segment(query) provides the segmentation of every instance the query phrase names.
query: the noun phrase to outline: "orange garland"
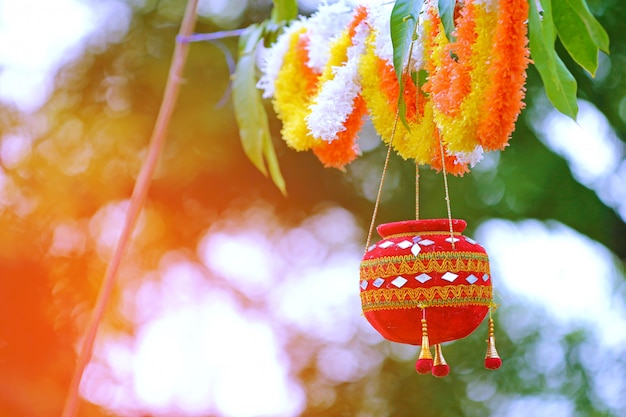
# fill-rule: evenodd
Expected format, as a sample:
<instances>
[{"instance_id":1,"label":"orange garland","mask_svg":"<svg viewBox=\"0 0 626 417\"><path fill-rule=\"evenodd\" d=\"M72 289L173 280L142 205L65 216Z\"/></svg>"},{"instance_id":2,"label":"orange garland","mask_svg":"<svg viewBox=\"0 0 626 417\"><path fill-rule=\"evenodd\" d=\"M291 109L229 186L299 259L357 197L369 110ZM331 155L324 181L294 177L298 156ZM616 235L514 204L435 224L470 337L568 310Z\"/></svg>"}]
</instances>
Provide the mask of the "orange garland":
<instances>
[{"instance_id":1,"label":"orange garland","mask_svg":"<svg viewBox=\"0 0 626 417\"><path fill-rule=\"evenodd\" d=\"M507 146L509 137L515 127L515 123L524 105L523 100L525 93L526 69L530 61L525 21L528 19L528 0L499 0L498 24L494 39L494 55L492 64L489 69L489 74L492 81L486 93L485 102L486 108L478 126L477 132L484 150L502 150Z\"/></svg>"},{"instance_id":2,"label":"orange garland","mask_svg":"<svg viewBox=\"0 0 626 417\"><path fill-rule=\"evenodd\" d=\"M442 161L441 150L439 142L444 139L441 136L438 128L434 129L432 138L423 138L430 141L431 156L429 161L431 168L441 172L443 166ZM434 8L428 8L428 14L431 20L428 28L430 32L427 37L428 41L428 51L436 51L437 39L440 32L443 27L439 17ZM467 164L460 163L454 155L450 155L445 151L447 147L444 140L444 158L446 171L454 175L462 175L468 171ZM443 88L434 81L442 81L443 85L450 85L450 83L445 81L444 77L438 78L432 77L424 85L425 92L435 97L438 92L440 97L444 95L442 94ZM426 69L429 74L436 74L440 67L435 66L435 61L431 59L426 61ZM435 104L437 106L436 102L431 98ZM448 49L448 56L450 51ZM458 96L458 94L453 95Z\"/></svg>"},{"instance_id":3,"label":"orange garland","mask_svg":"<svg viewBox=\"0 0 626 417\"><path fill-rule=\"evenodd\" d=\"M471 90L471 67L472 46L476 39L474 15L474 3L467 3L460 11L460 15L456 24L456 30L451 34L457 38L456 42L447 44L442 50L442 56L438 57L441 63L438 67L433 68L429 84L437 110L448 116L456 116L459 111L460 105ZM440 18L432 12L431 17L435 26L439 27Z\"/></svg>"},{"instance_id":4,"label":"orange garland","mask_svg":"<svg viewBox=\"0 0 626 417\"><path fill-rule=\"evenodd\" d=\"M355 141L358 133L362 127L365 121L365 116L367 113L367 108L361 94L354 99L354 110L348 117L344 125L346 130L342 131L337 134L337 139L329 143L324 141L313 147L313 152L323 164L326 167L332 167L342 169L347 164L353 161L360 153Z\"/></svg>"}]
</instances>

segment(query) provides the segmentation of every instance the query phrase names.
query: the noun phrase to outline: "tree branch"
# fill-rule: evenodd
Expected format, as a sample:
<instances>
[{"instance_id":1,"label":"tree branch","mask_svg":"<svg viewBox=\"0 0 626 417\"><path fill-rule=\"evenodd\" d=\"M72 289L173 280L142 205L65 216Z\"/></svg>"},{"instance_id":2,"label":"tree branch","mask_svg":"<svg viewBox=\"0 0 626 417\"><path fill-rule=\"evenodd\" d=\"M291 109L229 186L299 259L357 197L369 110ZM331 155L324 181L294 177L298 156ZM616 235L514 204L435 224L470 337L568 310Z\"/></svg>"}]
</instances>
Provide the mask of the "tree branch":
<instances>
[{"instance_id":1,"label":"tree branch","mask_svg":"<svg viewBox=\"0 0 626 417\"><path fill-rule=\"evenodd\" d=\"M150 141L149 149L138 176L131 198L124 225L112 258L109 263L101 286L98 295L77 361L61 417L74 417L77 410L80 383L85 369L91 358L96 335L116 282L118 270L140 213L146 199L150 183L165 142L167 130L179 92L180 82L187 56L188 48L188 42L177 42L170 67L169 75L160 109ZM185 39L191 35L195 25L197 4L198 0L188 0L178 37Z\"/></svg>"}]
</instances>

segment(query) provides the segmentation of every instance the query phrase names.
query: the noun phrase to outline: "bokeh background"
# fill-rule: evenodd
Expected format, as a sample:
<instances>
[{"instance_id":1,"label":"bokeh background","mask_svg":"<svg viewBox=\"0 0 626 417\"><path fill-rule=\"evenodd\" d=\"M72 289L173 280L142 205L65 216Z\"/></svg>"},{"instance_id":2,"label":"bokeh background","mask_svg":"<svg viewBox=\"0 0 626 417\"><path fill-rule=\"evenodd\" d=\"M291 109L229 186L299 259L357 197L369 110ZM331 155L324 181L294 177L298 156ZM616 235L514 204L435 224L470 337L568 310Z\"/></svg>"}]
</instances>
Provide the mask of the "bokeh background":
<instances>
[{"instance_id":1,"label":"bokeh background","mask_svg":"<svg viewBox=\"0 0 626 417\"><path fill-rule=\"evenodd\" d=\"M270 121L288 193L286 198L246 159L240 144L229 92L229 61L236 58L237 38L191 45L180 96L163 154L97 340L94 356L82 380L80 416L186 417L335 416L592 416L623 417L626 413L626 158L626 26L626 9L619 0L586 1L611 36L611 56L602 55L595 79L562 56L578 80L580 113L577 124L555 112L546 99L536 70L529 68L526 105L507 151L491 155L463 178L449 178L453 216L468 220L468 231L489 251L497 299L496 336L504 365L496 372L484 370L486 323L471 336L444 347L452 372L444 380L414 373L418 347L388 343L369 327L360 311L358 272L386 151L369 127L360 134L362 157L342 172L323 168L311 154L293 152L279 140L279 120ZM0 417L59 416L86 325L116 240L158 111L185 2L170 0L0 0ZM196 32L214 32L244 27L269 17L271 2L264 0L201 0ZM415 217L415 166L392 155L377 223ZM446 217L442 174L421 170L420 217ZM317 6L314 2L300 2L300 13L308 14Z\"/></svg>"}]
</instances>

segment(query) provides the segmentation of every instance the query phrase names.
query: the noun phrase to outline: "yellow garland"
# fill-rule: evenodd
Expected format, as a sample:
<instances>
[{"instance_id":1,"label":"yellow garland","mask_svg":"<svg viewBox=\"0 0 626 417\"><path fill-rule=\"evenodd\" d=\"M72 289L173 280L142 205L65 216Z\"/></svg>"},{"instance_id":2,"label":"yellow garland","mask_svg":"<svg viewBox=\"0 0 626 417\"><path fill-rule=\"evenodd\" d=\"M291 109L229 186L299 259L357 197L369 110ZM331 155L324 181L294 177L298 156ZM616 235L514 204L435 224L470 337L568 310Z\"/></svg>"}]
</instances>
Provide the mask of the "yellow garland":
<instances>
[{"instance_id":1,"label":"yellow garland","mask_svg":"<svg viewBox=\"0 0 626 417\"><path fill-rule=\"evenodd\" d=\"M380 68L382 66L380 58L375 54L375 48L374 43L376 35L373 30L368 36L366 43L366 50L359 63L359 74L361 78L362 91L361 93L367 105L372 123L384 142L389 143L393 129L395 114L397 103L389 100L387 96L381 88L382 80ZM399 124L397 125L394 141L405 136L407 132L403 125Z\"/></svg>"},{"instance_id":2,"label":"yellow garland","mask_svg":"<svg viewBox=\"0 0 626 417\"><path fill-rule=\"evenodd\" d=\"M291 35L289 48L283 59L283 63L275 82L275 94L273 102L274 108L278 117L283 122L281 132L283 138L290 147L298 151L308 150L318 143L310 134L306 122L306 117L309 111L308 107L311 101L307 77L302 77L301 70L306 63L301 62L301 54L298 54L297 47L301 37L307 29L303 28Z\"/></svg>"},{"instance_id":3,"label":"yellow garland","mask_svg":"<svg viewBox=\"0 0 626 417\"><path fill-rule=\"evenodd\" d=\"M411 135L410 146L407 146L407 153L411 155L411 158L414 158L418 164L430 164L432 160L432 150L434 146L438 146L435 133L436 126L434 122L434 107L432 101L427 101L424 108L424 113L421 119L420 123L410 123Z\"/></svg>"},{"instance_id":4,"label":"yellow garland","mask_svg":"<svg viewBox=\"0 0 626 417\"><path fill-rule=\"evenodd\" d=\"M344 30L338 38L332 43L329 53L329 59L324 69L320 78L320 91L323 86L324 82L334 79L334 67L340 66L346 62L347 58L347 50L351 45L351 41L348 30Z\"/></svg>"},{"instance_id":5,"label":"yellow garland","mask_svg":"<svg viewBox=\"0 0 626 417\"><path fill-rule=\"evenodd\" d=\"M395 77L393 67L380 59L375 53L374 43L376 34L372 31L367 40L366 52L361 58L359 65L359 74L361 78L362 95L367 104L373 125L385 143L389 143L395 122L396 128L392 145L399 155L405 159L414 159L421 164L430 164L432 140L435 127L433 119L433 106L421 92L417 91L420 96L418 100L426 101L423 115L419 115L419 111L414 109L417 114L415 120L409 120L410 133L402 122L395 120L397 108L397 80L393 86L396 91L390 92L390 85L386 85L382 75L385 71L388 78Z\"/></svg>"}]
</instances>

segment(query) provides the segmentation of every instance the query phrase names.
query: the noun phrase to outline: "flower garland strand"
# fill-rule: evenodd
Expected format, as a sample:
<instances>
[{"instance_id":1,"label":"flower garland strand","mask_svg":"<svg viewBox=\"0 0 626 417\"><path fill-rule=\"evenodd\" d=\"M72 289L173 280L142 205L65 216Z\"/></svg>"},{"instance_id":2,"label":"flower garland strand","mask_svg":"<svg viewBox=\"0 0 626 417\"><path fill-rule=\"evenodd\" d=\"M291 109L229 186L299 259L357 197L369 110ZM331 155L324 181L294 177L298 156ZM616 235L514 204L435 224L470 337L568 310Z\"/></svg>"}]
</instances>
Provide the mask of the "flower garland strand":
<instances>
[{"instance_id":1,"label":"flower garland strand","mask_svg":"<svg viewBox=\"0 0 626 417\"><path fill-rule=\"evenodd\" d=\"M476 41L474 4L470 1L460 10L460 16L456 24L456 29L452 35L458 40L453 43L448 42L439 18L432 10L430 14L432 23L437 27L436 44L432 55L433 65L433 71L429 78L433 100L438 111L447 116L453 117L459 113L461 104L471 91L471 66L472 46Z\"/></svg>"},{"instance_id":2,"label":"flower garland strand","mask_svg":"<svg viewBox=\"0 0 626 417\"><path fill-rule=\"evenodd\" d=\"M443 60L439 66L436 61L433 70L434 75L427 85L427 89L433 93L435 104L435 121L439 128L448 152L464 155L475 151L480 142L476 132L483 105L485 90L490 81L487 73L492 45L492 35L497 21L495 10L490 11L486 4L479 4L469 0L463 8L456 28L457 42L448 43L438 16L432 16L439 30L434 42L434 56L439 57L453 53L456 59ZM452 86L446 75L447 72L454 73L462 73L465 80L464 84L456 83Z\"/></svg>"},{"instance_id":3,"label":"flower garland strand","mask_svg":"<svg viewBox=\"0 0 626 417\"><path fill-rule=\"evenodd\" d=\"M311 149L315 145L315 140L308 131L305 119L308 113L307 109L313 93L317 88L319 75L306 65L308 58L307 48L308 40L306 33L306 28L296 24L297 30L285 33L290 45L283 58L283 63L274 83L275 89L273 104L278 118L283 122L281 132L282 137L291 148L300 151Z\"/></svg>"},{"instance_id":4,"label":"flower garland strand","mask_svg":"<svg viewBox=\"0 0 626 417\"><path fill-rule=\"evenodd\" d=\"M500 0L499 5L498 22L494 36L493 58L488 73L491 82L485 94L485 109L478 124L477 133L485 150L502 150L507 146L509 137L515 128L515 123L524 105L526 70L530 62L526 27L525 22L528 17L528 2L524 0Z\"/></svg>"},{"instance_id":5,"label":"flower garland strand","mask_svg":"<svg viewBox=\"0 0 626 417\"><path fill-rule=\"evenodd\" d=\"M357 135L363 124L367 109L361 95L361 86L358 74L358 62L365 48L365 41L369 32L369 28L365 22L367 15L367 8L360 6L355 10L353 19L347 27L331 46L329 59L319 80L318 91L308 108L310 112L306 118L307 126L311 135L315 138L317 143L314 147L314 153L326 167L342 168L356 158L360 152L356 142Z\"/></svg>"},{"instance_id":6,"label":"flower garland strand","mask_svg":"<svg viewBox=\"0 0 626 417\"><path fill-rule=\"evenodd\" d=\"M310 150L318 144L306 125L306 118L309 113L308 108L317 91L324 66L329 59L330 40L338 35L351 18L351 10L343 1L330 5L323 4L318 11L308 19L301 19L294 22L280 35L272 47L267 50L261 61L260 68L263 74L256 86L263 90L263 98L271 98L277 116L283 123L280 135L289 147L298 151Z\"/></svg>"},{"instance_id":7,"label":"flower garland strand","mask_svg":"<svg viewBox=\"0 0 626 417\"><path fill-rule=\"evenodd\" d=\"M314 137L328 142L336 141L338 132L345 130L344 123L353 109L354 100L360 94L361 86L358 78L357 63L365 48L365 42L368 32L368 26L363 22L367 15L367 10L363 7L357 7L354 18L349 25L331 45L329 59L321 75L317 92L309 107L310 113L307 117L307 126Z\"/></svg>"},{"instance_id":8,"label":"flower garland strand","mask_svg":"<svg viewBox=\"0 0 626 417\"><path fill-rule=\"evenodd\" d=\"M433 99L434 95L432 91L433 84L431 78L436 72L441 64L437 59L437 53L439 48L447 42L442 23L437 13L437 9L431 0L424 14L424 50L430 58L424 61L424 69L429 76L427 82L423 85L424 94L430 99L427 104L429 121L433 127L433 133L429 136L426 131L420 136L415 136L415 142L422 142L422 148L429 152L429 157L428 162L432 169L439 171L444 170L454 175L462 175L468 171L467 164L461 161L454 155L449 152L445 137L442 137L440 127L436 122L436 103Z\"/></svg>"}]
</instances>

